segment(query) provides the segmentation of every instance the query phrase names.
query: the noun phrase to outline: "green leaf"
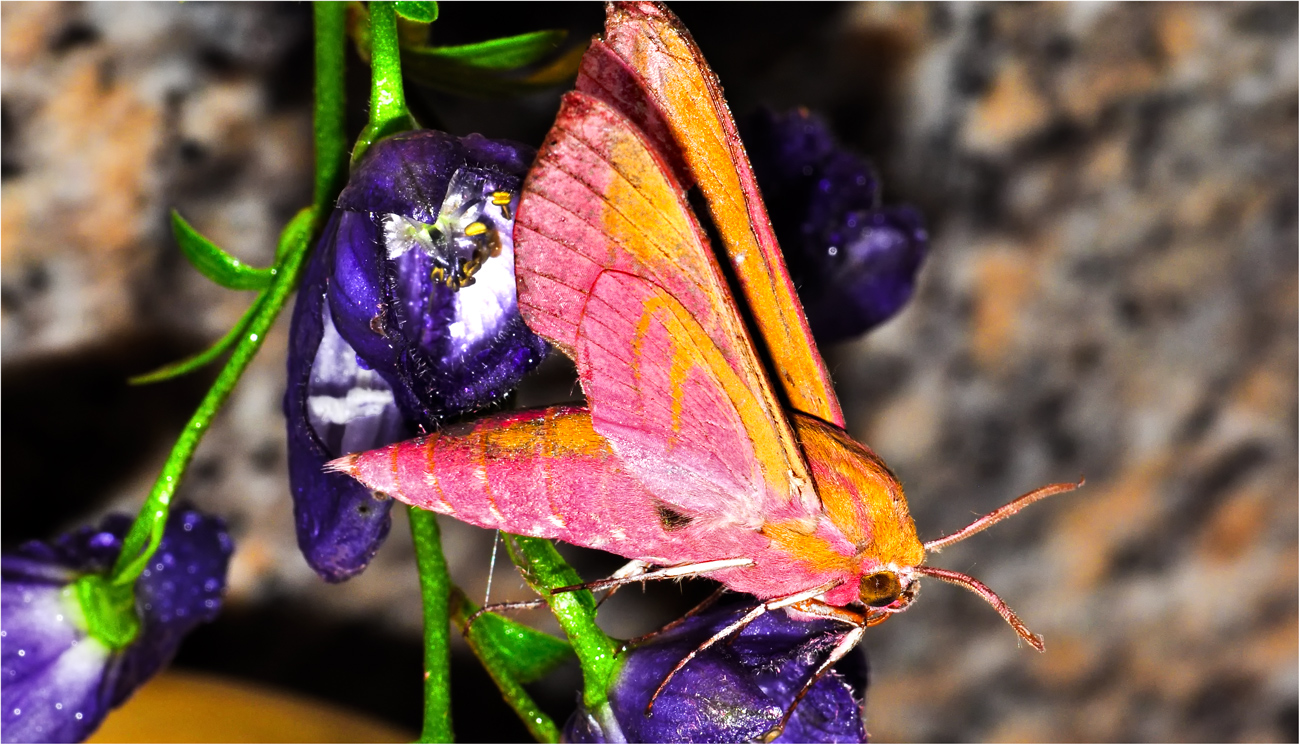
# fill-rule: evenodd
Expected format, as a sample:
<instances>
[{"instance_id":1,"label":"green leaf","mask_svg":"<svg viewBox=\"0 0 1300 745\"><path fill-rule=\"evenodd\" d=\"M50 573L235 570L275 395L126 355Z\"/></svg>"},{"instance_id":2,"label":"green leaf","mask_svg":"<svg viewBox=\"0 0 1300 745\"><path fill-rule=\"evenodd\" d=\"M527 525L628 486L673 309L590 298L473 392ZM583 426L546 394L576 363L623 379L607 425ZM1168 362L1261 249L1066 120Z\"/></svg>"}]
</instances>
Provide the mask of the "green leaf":
<instances>
[{"instance_id":1,"label":"green leaf","mask_svg":"<svg viewBox=\"0 0 1300 745\"><path fill-rule=\"evenodd\" d=\"M171 363L148 373L129 378L128 383L132 385L141 385L159 382L185 375L214 361L241 339L261 305L266 293L261 293L240 319L223 337L203 351L182 360Z\"/></svg>"},{"instance_id":2,"label":"green leaf","mask_svg":"<svg viewBox=\"0 0 1300 745\"><path fill-rule=\"evenodd\" d=\"M572 657L573 649L569 643L520 623L489 612L479 617L471 628L470 633L479 644L490 644L501 653L506 672L521 683L531 683L541 678Z\"/></svg>"},{"instance_id":3,"label":"green leaf","mask_svg":"<svg viewBox=\"0 0 1300 745\"><path fill-rule=\"evenodd\" d=\"M396 13L409 20L424 23L431 23L437 20L439 13L438 2L413 0L399 0L395 4Z\"/></svg>"},{"instance_id":4,"label":"green leaf","mask_svg":"<svg viewBox=\"0 0 1300 745\"><path fill-rule=\"evenodd\" d=\"M457 588L453 588L450 599L452 619L465 637L471 649L495 683L507 704L513 709L535 739L541 742L558 742L561 734L552 719L541 710L523 686L524 679L535 679L566 658L572 651L565 642L496 616L482 615L472 627L467 627L468 618L479 609ZM526 629L524 637L517 637L510 625ZM504 622L507 626L496 625L492 619Z\"/></svg>"},{"instance_id":5,"label":"green leaf","mask_svg":"<svg viewBox=\"0 0 1300 745\"><path fill-rule=\"evenodd\" d=\"M232 256L201 235L181 217L174 209L171 214L173 233L182 251L190 262L206 277L225 288L237 290L260 290L269 287L275 275L275 268L255 268Z\"/></svg>"},{"instance_id":6,"label":"green leaf","mask_svg":"<svg viewBox=\"0 0 1300 745\"><path fill-rule=\"evenodd\" d=\"M568 36L567 30L558 29L531 32L514 36L455 46L412 48L406 52L457 61L468 66L493 70L509 70L538 63L558 50Z\"/></svg>"}]
</instances>

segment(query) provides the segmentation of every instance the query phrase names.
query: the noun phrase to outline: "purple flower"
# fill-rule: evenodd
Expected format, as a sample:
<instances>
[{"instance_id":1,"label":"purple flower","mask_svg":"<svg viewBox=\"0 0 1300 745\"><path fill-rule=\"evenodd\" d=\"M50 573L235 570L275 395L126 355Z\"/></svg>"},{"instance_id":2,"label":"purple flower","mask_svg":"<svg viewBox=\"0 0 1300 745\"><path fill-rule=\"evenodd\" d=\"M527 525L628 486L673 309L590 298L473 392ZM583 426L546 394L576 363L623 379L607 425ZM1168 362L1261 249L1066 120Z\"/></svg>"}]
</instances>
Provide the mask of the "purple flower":
<instances>
[{"instance_id":1,"label":"purple flower","mask_svg":"<svg viewBox=\"0 0 1300 745\"><path fill-rule=\"evenodd\" d=\"M122 515L111 515L96 529L86 527L47 543L32 540L0 558L0 698L4 707L0 719L4 742L76 742L88 736L109 713L173 657L183 637L200 623L213 619L220 607L232 544L220 519L191 510L173 508L158 550L133 587L138 634L120 649L90 633L90 624L79 597L77 579L106 572L116 559L132 520Z\"/></svg>"},{"instance_id":2,"label":"purple flower","mask_svg":"<svg viewBox=\"0 0 1300 745\"><path fill-rule=\"evenodd\" d=\"M688 619L680 626L626 653L609 693L611 710L607 716L594 715L581 706L565 726L565 741L580 743L613 742L757 742L778 723L788 705L833 647L845 628L830 621L798 622L780 611L763 615L742 631L731 644L718 643L699 655L676 674L656 700L651 716L644 715L651 695L678 661L749 608L732 603ZM811 687L776 742L863 742L866 736L858 694L866 688L865 656L852 653Z\"/></svg>"},{"instance_id":3,"label":"purple flower","mask_svg":"<svg viewBox=\"0 0 1300 745\"><path fill-rule=\"evenodd\" d=\"M921 214L909 207L881 207L880 187L869 163L840 147L822 121L802 109L779 115L763 109L748 119L742 133L778 239L817 342L825 345L860 335L892 317L910 298L929 243Z\"/></svg>"},{"instance_id":4,"label":"purple flower","mask_svg":"<svg viewBox=\"0 0 1300 745\"><path fill-rule=\"evenodd\" d=\"M341 581L363 570L389 532L391 501L341 474L324 472L324 463L344 454L381 447L498 401L546 356L547 344L527 328L518 312L514 276L512 227L521 184L534 153L527 146L470 135L462 139L428 129L404 133L374 144L354 170L306 272L293 316L285 407L288 430L290 473L299 544L309 564L327 581Z\"/></svg>"}]
</instances>

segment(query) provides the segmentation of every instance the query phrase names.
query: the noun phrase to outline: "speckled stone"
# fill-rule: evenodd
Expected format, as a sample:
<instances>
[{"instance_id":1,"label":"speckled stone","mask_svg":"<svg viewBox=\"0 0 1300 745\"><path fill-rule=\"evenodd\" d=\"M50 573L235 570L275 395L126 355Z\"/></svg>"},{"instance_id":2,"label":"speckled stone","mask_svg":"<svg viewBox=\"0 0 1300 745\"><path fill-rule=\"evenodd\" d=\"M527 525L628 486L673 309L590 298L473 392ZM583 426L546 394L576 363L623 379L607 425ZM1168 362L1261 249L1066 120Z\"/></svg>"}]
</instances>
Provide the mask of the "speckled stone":
<instances>
[{"instance_id":1,"label":"speckled stone","mask_svg":"<svg viewBox=\"0 0 1300 745\"><path fill-rule=\"evenodd\" d=\"M1294 740L1297 736L1297 208L1297 14L1295 4L1091 4L760 6L749 13L689 4L678 9L716 69L736 111L802 105L824 113L841 138L875 159L889 202L911 202L925 213L933 244L911 306L867 338L826 350L853 434L880 453L904 482L921 536L934 538L1042 483L1088 477L1084 490L1043 504L931 560L985 580L1047 641L1046 654L1030 652L983 602L956 588L929 582L909 612L869 631L868 729L877 740L1193 741ZM227 249L256 264L269 261L279 226L309 196L309 91L281 90L289 54L307 54L305 14L247 5L61 5L3 4L3 205L0 304L4 373L146 326L214 340L238 317L249 298L213 287L177 259L166 233L166 210L174 206ZM285 334L278 326L200 450L184 496L229 520L239 550L232 559L230 609L281 604L332 619L367 619L414 636L420 619L404 525L361 578L326 589L302 562L294 544L279 418ZM555 97L511 105L431 100L448 128L537 142ZM447 524L451 571L474 595L481 592L491 535ZM164 441L95 501L94 511L138 504L166 450ZM643 633L655 612L624 592L601 612L614 633ZM498 571L493 598L518 597L518 582ZM600 23L596 5L554 14ZM560 397L570 393L562 365L551 367ZM541 404L551 395L539 384L519 398Z\"/></svg>"}]
</instances>

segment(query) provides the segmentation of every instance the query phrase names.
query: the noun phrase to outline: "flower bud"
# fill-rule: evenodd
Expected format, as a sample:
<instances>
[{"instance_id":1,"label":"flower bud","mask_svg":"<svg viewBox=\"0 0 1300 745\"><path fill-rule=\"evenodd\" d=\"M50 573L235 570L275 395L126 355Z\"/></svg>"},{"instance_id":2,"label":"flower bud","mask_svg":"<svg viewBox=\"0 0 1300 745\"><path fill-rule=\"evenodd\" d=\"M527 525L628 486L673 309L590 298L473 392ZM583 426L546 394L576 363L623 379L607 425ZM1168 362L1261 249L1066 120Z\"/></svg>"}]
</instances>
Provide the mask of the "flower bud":
<instances>
[{"instance_id":1,"label":"flower bud","mask_svg":"<svg viewBox=\"0 0 1300 745\"><path fill-rule=\"evenodd\" d=\"M108 572L119 554L132 521L124 515L109 515L97 529L84 528L50 542L31 541L0 557L0 696L4 710L0 714L4 742L77 742L90 735L108 713L172 659L184 636L199 624L214 619L220 607L232 544L221 520L189 509L173 508L157 551L134 585L134 632L121 645L96 633L95 605L78 584Z\"/></svg>"},{"instance_id":2,"label":"flower bud","mask_svg":"<svg viewBox=\"0 0 1300 745\"><path fill-rule=\"evenodd\" d=\"M363 570L389 532L391 501L341 474L323 472L324 463L340 456L387 445L498 401L543 359L549 347L526 327L518 311L514 277L512 228L521 184L534 152L525 146L475 135L459 138L429 129L400 134L373 144L353 172L305 274L293 318L285 408L288 429L290 474L299 544L309 564L325 579L339 582Z\"/></svg>"},{"instance_id":3,"label":"flower bud","mask_svg":"<svg viewBox=\"0 0 1300 745\"><path fill-rule=\"evenodd\" d=\"M928 248L928 237L921 215L910 206L881 207L879 182L868 162L840 147L822 121L802 109L779 115L763 109L748 119L742 133L776 233L815 338L822 345L853 338L888 320L902 308L914 291L917 275Z\"/></svg>"}]
</instances>

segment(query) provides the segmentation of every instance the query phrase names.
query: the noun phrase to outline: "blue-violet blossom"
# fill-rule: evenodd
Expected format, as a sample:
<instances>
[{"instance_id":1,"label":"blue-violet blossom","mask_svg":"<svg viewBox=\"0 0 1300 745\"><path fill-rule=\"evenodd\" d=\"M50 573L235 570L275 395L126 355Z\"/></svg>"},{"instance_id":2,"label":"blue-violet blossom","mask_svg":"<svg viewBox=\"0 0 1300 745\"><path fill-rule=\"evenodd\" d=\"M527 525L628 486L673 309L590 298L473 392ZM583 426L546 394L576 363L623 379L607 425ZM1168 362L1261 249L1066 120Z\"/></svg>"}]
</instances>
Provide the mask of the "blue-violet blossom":
<instances>
[{"instance_id":1,"label":"blue-violet blossom","mask_svg":"<svg viewBox=\"0 0 1300 745\"><path fill-rule=\"evenodd\" d=\"M822 120L801 109L778 115L762 109L745 121L741 132L789 269L817 343L829 344L857 336L886 321L901 309L914 292L917 275L928 248L928 236L920 213L908 206L882 207L880 185L868 161L840 147Z\"/></svg>"},{"instance_id":2,"label":"blue-violet blossom","mask_svg":"<svg viewBox=\"0 0 1300 745\"><path fill-rule=\"evenodd\" d=\"M120 649L93 635L78 590L78 580L106 572L116 560L132 521L124 515L109 515L98 528L86 527L50 542L31 541L0 557L0 697L3 707L0 722L4 742L77 742L90 735L108 713L170 660L184 636L201 623L214 619L220 607L232 544L221 520L192 510L173 508L159 547L134 585L136 629L134 638Z\"/></svg>"},{"instance_id":3,"label":"blue-violet blossom","mask_svg":"<svg viewBox=\"0 0 1300 745\"><path fill-rule=\"evenodd\" d=\"M391 501L342 474L324 471L324 463L342 455L390 444L497 401L546 355L548 346L527 328L518 312L514 276L512 227L522 181L535 153L525 145L473 135L460 138L429 129L400 134L373 144L352 173L305 273L292 320L286 399L290 476L299 545L310 565L326 580L341 581L363 570L389 532Z\"/></svg>"},{"instance_id":4,"label":"blue-violet blossom","mask_svg":"<svg viewBox=\"0 0 1300 745\"><path fill-rule=\"evenodd\" d=\"M731 643L717 643L700 654L675 675L656 700L650 717L644 714L651 695L680 660L749 608L730 602L685 620L681 625L624 654L622 662L609 691L610 711L604 717L580 707L565 726L564 741L579 743L624 742L684 742L701 743L757 741L775 727L799 690L831 651L845 628L831 621L795 621L782 611L767 613L746 627ZM856 653L844 658L812 686L775 742L864 742L866 736L859 697L866 687L865 655Z\"/></svg>"}]
</instances>

